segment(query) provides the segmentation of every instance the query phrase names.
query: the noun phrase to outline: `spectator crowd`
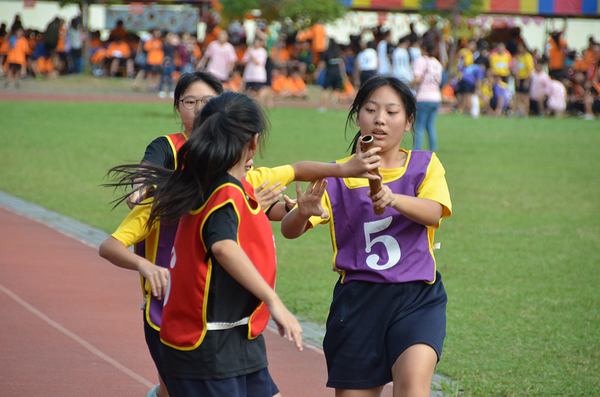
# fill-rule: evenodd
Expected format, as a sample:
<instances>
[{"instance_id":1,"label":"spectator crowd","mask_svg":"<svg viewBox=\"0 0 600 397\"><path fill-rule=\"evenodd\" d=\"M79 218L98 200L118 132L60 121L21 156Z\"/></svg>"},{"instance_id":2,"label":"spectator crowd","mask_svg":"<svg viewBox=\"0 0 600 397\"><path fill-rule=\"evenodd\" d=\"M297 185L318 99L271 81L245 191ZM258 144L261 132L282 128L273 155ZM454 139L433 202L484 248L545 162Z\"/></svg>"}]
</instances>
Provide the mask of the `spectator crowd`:
<instances>
[{"instance_id":1,"label":"spectator crowd","mask_svg":"<svg viewBox=\"0 0 600 397\"><path fill-rule=\"evenodd\" d=\"M305 99L309 96L307 85L316 84L322 87L320 111L353 100L355 92L365 80L377 74L391 74L405 81L416 91L422 82L414 76L415 61L422 56L422 43L425 38L436 40L436 50L429 54L441 62L444 72L441 84L442 104L440 111L457 112L476 117L481 114L493 116L578 116L592 121L600 112L600 88L599 81L600 43L590 36L588 47L580 52L570 49L562 31L550 32L547 45L542 54L529 49L518 28L509 29L505 35L495 34L459 41L452 62L449 54L452 46L439 30L431 29L419 36L411 23L409 34L392 43L390 31L380 27L363 30L359 35L351 36L349 45L342 45L327 37L324 26L319 24L300 32L281 31L259 19L252 42L248 42L245 31L239 22L233 22L226 28L210 26L203 41L188 33L165 32L157 29L140 35L126 30L119 20L104 41L98 31L90 32L89 53L92 73L96 76L132 78L132 89L154 91L162 97L173 96L173 88L181 74L204 68L216 75L229 91L247 92L271 108L275 99ZM6 87L12 83L17 88L22 78L30 75L40 80L84 71L83 45L86 38L80 17L76 17L67 23L58 17L54 18L43 32L24 27L18 14L9 28L4 23L0 28L0 74Z\"/></svg>"}]
</instances>

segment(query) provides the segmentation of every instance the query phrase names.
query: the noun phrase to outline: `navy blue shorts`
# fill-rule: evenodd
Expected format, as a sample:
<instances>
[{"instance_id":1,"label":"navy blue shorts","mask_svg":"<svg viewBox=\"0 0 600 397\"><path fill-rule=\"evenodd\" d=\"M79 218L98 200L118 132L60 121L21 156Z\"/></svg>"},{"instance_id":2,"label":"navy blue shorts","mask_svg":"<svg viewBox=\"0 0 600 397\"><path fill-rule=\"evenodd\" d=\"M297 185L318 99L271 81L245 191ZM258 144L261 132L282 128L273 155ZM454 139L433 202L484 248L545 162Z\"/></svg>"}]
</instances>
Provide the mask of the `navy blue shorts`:
<instances>
[{"instance_id":1,"label":"navy blue shorts","mask_svg":"<svg viewBox=\"0 0 600 397\"><path fill-rule=\"evenodd\" d=\"M146 343L148 347L151 356L154 362L158 372L161 378L166 382L165 374L163 368L163 345L160 339L160 331L156 330L149 325L146 318L144 309L143 313L144 331Z\"/></svg>"},{"instance_id":2,"label":"navy blue shorts","mask_svg":"<svg viewBox=\"0 0 600 397\"><path fill-rule=\"evenodd\" d=\"M391 284L382 284L359 281L352 281L347 284L337 283L327 322L327 330L323 344L329 375L327 387L343 389L363 389L381 386L392 381L392 366L400 355L408 348L416 344L425 344L430 346L436 351L439 361L445 336L447 296L439 273L434 284L427 284L422 281Z\"/></svg>"},{"instance_id":3,"label":"navy blue shorts","mask_svg":"<svg viewBox=\"0 0 600 397\"><path fill-rule=\"evenodd\" d=\"M264 83L256 82L246 82L246 89L251 90L259 90L265 85Z\"/></svg>"},{"instance_id":4,"label":"navy blue shorts","mask_svg":"<svg viewBox=\"0 0 600 397\"><path fill-rule=\"evenodd\" d=\"M225 396L230 397L272 397L280 392L271 377L267 367L263 369L248 375L225 379L217 380L203 380L181 379L168 376L167 387L170 397L221 397Z\"/></svg>"}]
</instances>

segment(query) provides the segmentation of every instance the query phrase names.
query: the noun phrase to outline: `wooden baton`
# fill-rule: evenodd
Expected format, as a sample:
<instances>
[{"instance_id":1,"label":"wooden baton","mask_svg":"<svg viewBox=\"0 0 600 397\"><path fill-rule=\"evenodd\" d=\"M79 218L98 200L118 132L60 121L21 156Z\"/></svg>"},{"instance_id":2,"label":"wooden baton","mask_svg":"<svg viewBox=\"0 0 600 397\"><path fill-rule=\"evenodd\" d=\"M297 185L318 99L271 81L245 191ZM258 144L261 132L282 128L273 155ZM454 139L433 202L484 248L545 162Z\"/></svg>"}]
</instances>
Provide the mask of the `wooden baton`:
<instances>
[{"instance_id":1,"label":"wooden baton","mask_svg":"<svg viewBox=\"0 0 600 397\"><path fill-rule=\"evenodd\" d=\"M365 152L373 148L374 144L374 139L372 135L367 135L363 137L361 144L362 151ZM381 190L382 179L376 180L369 180L369 184L371 195L372 196ZM385 214L385 208L374 208L374 213L377 215L381 215ZM381 179L381 175L377 167L374 169L368 172L372 173L371 174L379 176Z\"/></svg>"}]
</instances>

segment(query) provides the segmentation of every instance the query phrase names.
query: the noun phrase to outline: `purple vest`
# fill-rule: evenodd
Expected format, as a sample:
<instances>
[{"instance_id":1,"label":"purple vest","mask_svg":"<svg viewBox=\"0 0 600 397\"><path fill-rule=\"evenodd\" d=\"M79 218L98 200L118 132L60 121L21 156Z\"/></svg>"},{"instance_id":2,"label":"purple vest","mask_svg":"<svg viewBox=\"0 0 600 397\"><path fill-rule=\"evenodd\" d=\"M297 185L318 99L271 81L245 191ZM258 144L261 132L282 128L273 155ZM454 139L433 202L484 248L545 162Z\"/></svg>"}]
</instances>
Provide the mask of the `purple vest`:
<instances>
[{"instance_id":1,"label":"purple vest","mask_svg":"<svg viewBox=\"0 0 600 397\"><path fill-rule=\"evenodd\" d=\"M334 265L343 272L342 282L346 283L353 280L359 280L380 283L395 283L422 280L431 283L435 281L436 265L430 246L427 227L416 223L390 208L386 208L386 213L379 216L374 213L371 199L367 196L368 186L350 189L342 178L328 178L327 192L332 208L331 221L334 225L331 230L334 249ZM425 178L431 158L431 152L411 150L404 175L399 178L386 184L393 192L416 197L418 188Z\"/></svg>"},{"instance_id":2,"label":"purple vest","mask_svg":"<svg viewBox=\"0 0 600 397\"><path fill-rule=\"evenodd\" d=\"M156 235L158 240L156 248L156 256L155 265L168 269L171 258L171 253L179 223L175 222L169 226L161 222ZM142 287L146 300L146 306L145 310L147 322L155 328L160 328L163 308L163 300L159 300L152 296L149 285L147 292L145 289L146 279L142 278ZM148 240L144 240L135 245L135 252L140 256L147 258L151 256L151 251L155 248L148 246Z\"/></svg>"}]
</instances>

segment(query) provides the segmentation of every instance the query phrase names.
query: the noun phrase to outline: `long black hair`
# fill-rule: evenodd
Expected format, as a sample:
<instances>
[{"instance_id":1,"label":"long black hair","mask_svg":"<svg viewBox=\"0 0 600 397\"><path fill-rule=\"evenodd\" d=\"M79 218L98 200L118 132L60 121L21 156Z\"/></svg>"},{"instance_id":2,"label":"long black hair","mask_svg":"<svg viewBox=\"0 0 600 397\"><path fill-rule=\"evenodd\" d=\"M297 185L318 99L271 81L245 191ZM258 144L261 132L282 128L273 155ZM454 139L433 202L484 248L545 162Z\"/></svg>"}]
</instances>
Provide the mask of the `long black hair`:
<instances>
[{"instance_id":1,"label":"long black hair","mask_svg":"<svg viewBox=\"0 0 600 397\"><path fill-rule=\"evenodd\" d=\"M153 187L154 201L148 223L149 228L159 219L167 221L178 221L189 212L202 206L207 198L206 194L213 183L224 177L231 168L241 161L249 143L257 134L262 137L267 127L267 121L259 104L254 100L243 94L227 92L210 100L195 119L193 133L186 143L182 145L177 154L177 167L174 171L148 163L117 166L111 169L108 174L118 174L122 176L115 182L106 186L125 187L142 182L142 187ZM127 198L130 193L121 198L119 202Z\"/></svg>"},{"instance_id":2,"label":"long black hair","mask_svg":"<svg viewBox=\"0 0 600 397\"><path fill-rule=\"evenodd\" d=\"M412 122L411 130L414 140L414 122L416 114L416 99L413 93L408 86L399 79L395 77L387 75L377 75L368 79L360 88L355 98L346 121L345 130L347 134L348 129L355 125L356 119L359 112L364 103L370 98L374 91L383 86L388 86L395 90L401 98L405 109L407 122ZM356 146L362 132L359 130L354 137L349 147L353 155L356 151Z\"/></svg>"}]
</instances>

